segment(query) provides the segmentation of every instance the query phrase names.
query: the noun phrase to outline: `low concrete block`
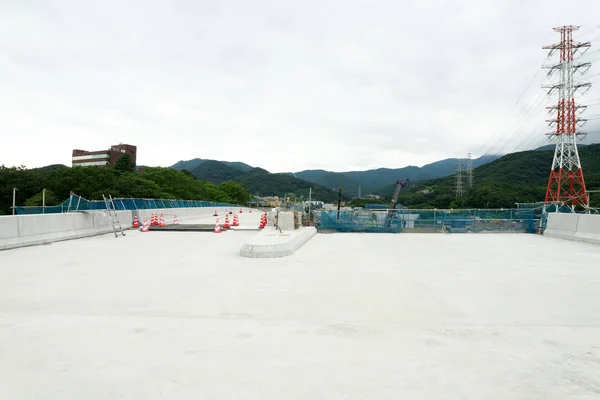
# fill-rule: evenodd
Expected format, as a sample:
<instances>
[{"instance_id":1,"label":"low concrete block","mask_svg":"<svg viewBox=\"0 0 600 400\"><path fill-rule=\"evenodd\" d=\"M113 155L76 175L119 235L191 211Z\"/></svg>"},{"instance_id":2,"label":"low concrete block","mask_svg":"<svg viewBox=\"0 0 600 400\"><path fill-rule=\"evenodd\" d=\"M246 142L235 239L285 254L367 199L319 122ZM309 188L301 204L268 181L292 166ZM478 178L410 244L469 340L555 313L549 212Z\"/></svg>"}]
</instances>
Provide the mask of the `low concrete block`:
<instances>
[{"instance_id":1,"label":"low concrete block","mask_svg":"<svg viewBox=\"0 0 600 400\"><path fill-rule=\"evenodd\" d=\"M244 257L255 258L276 258L288 256L292 254L314 236L317 232L316 227L303 227L299 229L291 231L284 231L281 234L278 230L272 229L266 229L251 238L247 243L243 245L240 251L240 255Z\"/></svg>"},{"instance_id":2,"label":"low concrete block","mask_svg":"<svg viewBox=\"0 0 600 400\"><path fill-rule=\"evenodd\" d=\"M547 226L544 232L544 236L567 239L572 238L577 231L579 216L578 214L554 213L549 213Z\"/></svg>"},{"instance_id":3,"label":"low concrete block","mask_svg":"<svg viewBox=\"0 0 600 400\"><path fill-rule=\"evenodd\" d=\"M278 226L283 230L285 231L290 230L294 230L295 227L294 214L293 212L279 212L277 215Z\"/></svg>"}]
</instances>

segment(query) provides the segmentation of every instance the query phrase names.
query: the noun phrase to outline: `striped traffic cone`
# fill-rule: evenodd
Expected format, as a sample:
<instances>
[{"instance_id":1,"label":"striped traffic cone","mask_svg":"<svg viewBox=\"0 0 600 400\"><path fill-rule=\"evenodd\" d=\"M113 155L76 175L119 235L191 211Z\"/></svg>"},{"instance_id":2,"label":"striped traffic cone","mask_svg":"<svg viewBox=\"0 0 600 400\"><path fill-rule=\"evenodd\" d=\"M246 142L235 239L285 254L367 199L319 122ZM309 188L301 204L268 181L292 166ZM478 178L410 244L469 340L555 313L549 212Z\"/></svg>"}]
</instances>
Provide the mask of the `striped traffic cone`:
<instances>
[{"instance_id":1,"label":"striped traffic cone","mask_svg":"<svg viewBox=\"0 0 600 400\"><path fill-rule=\"evenodd\" d=\"M219 223L219 219L217 218L215 227L213 232L216 233L221 233L222 231Z\"/></svg>"}]
</instances>

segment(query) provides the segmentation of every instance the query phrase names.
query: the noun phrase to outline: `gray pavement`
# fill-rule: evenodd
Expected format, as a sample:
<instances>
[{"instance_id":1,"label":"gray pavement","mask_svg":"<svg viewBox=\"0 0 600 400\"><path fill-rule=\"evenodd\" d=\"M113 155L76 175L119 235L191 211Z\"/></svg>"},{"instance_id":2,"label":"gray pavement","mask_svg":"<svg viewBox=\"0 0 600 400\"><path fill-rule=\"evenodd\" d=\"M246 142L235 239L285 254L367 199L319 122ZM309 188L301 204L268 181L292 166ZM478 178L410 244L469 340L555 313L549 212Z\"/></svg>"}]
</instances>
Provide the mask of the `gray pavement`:
<instances>
[{"instance_id":1,"label":"gray pavement","mask_svg":"<svg viewBox=\"0 0 600 400\"><path fill-rule=\"evenodd\" d=\"M600 399L600 246L522 234L340 234L318 235L290 257L279 259L251 259L239 257L239 249L253 232L227 232L219 235L199 232L132 232L118 240L110 235L0 252L0 399L265 399Z\"/></svg>"}]
</instances>

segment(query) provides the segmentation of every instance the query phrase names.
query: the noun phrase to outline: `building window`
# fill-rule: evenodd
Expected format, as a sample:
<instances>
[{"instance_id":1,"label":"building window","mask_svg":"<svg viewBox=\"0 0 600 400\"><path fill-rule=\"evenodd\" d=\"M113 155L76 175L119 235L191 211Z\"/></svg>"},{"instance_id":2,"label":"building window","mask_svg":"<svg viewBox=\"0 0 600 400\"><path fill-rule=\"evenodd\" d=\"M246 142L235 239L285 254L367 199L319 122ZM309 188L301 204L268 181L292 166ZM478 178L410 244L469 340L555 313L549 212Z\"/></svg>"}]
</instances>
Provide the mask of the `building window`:
<instances>
[{"instance_id":1,"label":"building window","mask_svg":"<svg viewBox=\"0 0 600 400\"><path fill-rule=\"evenodd\" d=\"M97 159L108 159L109 157L109 155L105 153L101 154L88 155L78 156L74 156L72 157L72 161L86 160Z\"/></svg>"},{"instance_id":2,"label":"building window","mask_svg":"<svg viewBox=\"0 0 600 400\"><path fill-rule=\"evenodd\" d=\"M72 165L74 166L101 166L108 165L108 161L91 161L90 162L76 163Z\"/></svg>"}]
</instances>

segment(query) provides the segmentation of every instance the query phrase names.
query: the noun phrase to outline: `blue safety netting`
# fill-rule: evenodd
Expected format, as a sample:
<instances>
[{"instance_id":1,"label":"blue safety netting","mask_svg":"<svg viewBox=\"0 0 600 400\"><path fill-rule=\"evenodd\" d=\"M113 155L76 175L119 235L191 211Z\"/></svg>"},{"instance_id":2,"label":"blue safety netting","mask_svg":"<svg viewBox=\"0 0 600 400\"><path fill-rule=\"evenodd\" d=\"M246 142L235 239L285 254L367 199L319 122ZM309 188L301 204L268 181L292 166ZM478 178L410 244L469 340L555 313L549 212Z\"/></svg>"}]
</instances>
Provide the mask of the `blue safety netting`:
<instances>
[{"instance_id":1,"label":"blue safety netting","mask_svg":"<svg viewBox=\"0 0 600 400\"><path fill-rule=\"evenodd\" d=\"M399 210L385 210L363 209L351 211L324 211L319 213L315 212L315 225L322 231L355 232L440 232L457 233L476 232L522 232L535 233L540 225L541 213L529 208L525 209L470 209L466 210L412 209L403 208Z\"/></svg>"},{"instance_id":2,"label":"blue safety netting","mask_svg":"<svg viewBox=\"0 0 600 400\"><path fill-rule=\"evenodd\" d=\"M121 198L114 198L113 200L116 210L134 210L176 208L209 207L239 207L239 205L224 203L193 200L159 199L143 199ZM88 200L75 194L71 194L70 198L58 205L52 206L15 207L17 214L45 214L75 212L83 211L106 210L106 205L104 200Z\"/></svg>"},{"instance_id":3,"label":"blue safety netting","mask_svg":"<svg viewBox=\"0 0 600 400\"><path fill-rule=\"evenodd\" d=\"M391 220L386 227L385 215L380 213L371 212L349 211L315 211L315 225L320 231L327 230L342 232L367 232L372 233L383 232L396 233L402 231L402 221L398 219Z\"/></svg>"}]
</instances>

